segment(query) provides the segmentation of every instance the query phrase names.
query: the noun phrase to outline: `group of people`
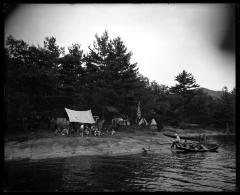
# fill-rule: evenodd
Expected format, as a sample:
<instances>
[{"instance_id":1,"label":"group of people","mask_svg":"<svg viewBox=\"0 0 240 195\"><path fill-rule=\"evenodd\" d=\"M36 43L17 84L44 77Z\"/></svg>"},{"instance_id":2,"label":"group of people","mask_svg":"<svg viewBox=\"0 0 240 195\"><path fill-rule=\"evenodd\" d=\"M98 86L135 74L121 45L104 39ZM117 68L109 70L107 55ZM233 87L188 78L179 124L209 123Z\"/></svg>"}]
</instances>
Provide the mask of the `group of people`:
<instances>
[{"instance_id":1,"label":"group of people","mask_svg":"<svg viewBox=\"0 0 240 195\"><path fill-rule=\"evenodd\" d=\"M197 150L207 150L207 149L203 144L199 143L187 143L186 139L183 144L181 145L187 149L195 150L199 151Z\"/></svg>"},{"instance_id":2,"label":"group of people","mask_svg":"<svg viewBox=\"0 0 240 195\"><path fill-rule=\"evenodd\" d=\"M176 138L177 139L173 140L173 142L171 146L171 148L173 148L177 146L179 146L183 147L187 149L196 150L207 150L207 148L201 143L205 143L206 139L206 138L205 134L201 134L200 137L200 139L198 143L190 142L188 143L186 139L185 140L184 142L181 142L181 140L178 134L175 134Z\"/></svg>"},{"instance_id":3,"label":"group of people","mask_svg":"<svg viewBox=\"0 0 240 195\"><path fill-rule=\"evenodd\" d=\"M55 131L55 135L59 135L57 134L68 136L75 136L73 135L82 136L91 136L89 135L97 136L112 135L114 135L116 132L112 126L109 130L108 128L101 129L94 125L81 125L78 127L74 127L70 125L68 126L70 127L60 128L56 128Z\"/></svg>"}]
</instances>

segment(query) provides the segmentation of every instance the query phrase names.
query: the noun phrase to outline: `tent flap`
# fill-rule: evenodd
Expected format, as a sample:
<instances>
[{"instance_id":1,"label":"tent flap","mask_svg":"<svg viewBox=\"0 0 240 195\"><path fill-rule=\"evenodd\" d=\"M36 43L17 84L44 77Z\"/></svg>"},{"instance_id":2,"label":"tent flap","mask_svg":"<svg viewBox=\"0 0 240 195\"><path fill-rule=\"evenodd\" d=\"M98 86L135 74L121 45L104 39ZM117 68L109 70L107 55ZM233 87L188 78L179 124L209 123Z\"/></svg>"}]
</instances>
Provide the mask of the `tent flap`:
<instances>
[{"instance_id":1,"label":"tent flap","mask_svg":"<svg viewBox=\"0 0 240 195\"><path fill-rule=\"evenodd\" d=\"M65 108L66 111L69 118L69 121L72 122L86 123L91 124L95 123L95 121L92 114L91 110L83 111L78 111L72 110Z\"/></svg>"},{"instance_id":2,"label":"tent flap","mask_svg":"<svg viewBox=\"0 0 240 195\"><path fill-rule=\"evenodd\" d=\"M139 121L138 125L143 125L141 124L148 125L148 123L145 118L143 118Z\"/></svg>"}]
</instances>

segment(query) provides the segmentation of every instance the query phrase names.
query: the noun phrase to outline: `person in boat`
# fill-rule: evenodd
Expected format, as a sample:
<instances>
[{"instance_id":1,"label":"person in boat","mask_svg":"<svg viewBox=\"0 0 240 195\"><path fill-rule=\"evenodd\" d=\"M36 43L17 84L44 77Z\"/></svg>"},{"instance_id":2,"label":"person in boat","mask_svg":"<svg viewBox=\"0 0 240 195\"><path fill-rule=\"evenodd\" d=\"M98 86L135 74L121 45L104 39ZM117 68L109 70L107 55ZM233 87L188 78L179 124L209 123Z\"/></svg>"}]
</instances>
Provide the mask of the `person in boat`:
<instances>
[{"instance_id":1,"label":"person in boat","mask_svg":"<svg viewBox=\"0 0 240 195\"><path fill-rule=\"evenodd\" d=\"M189 149L197 151L202 150L209 150L202 144L198 144L200 143L194 144L190 143L189 145Z\"/></svg>"},{"instance_id":2,"label":"person in boat","mask_svg":"<svg viewBox=\"0 0 240 195\"><path fill-rule=\"evenodd\" d=\"M183 147L187 147L188 144L186 138L183 143Z\"/></svg>"},{"instance_id":3,"label":"person in boat","mask_svg":"<svg viewBox=\"0 0 240 195\"><path fill-rule=\"evenodd\" d=\"M191 149L191 146L193 149L193 144L192 143L188 143L186 139L185 139L183 143L182 144L183 147L187 149Z\"/></svg>"},{"instance_id":4,"label":"person in boat","mask_svg":"<svg viewBox=\"0 0 240 195\"><path fill-rule=\"evenodd\" d=\"M197 150L197 145L195 144L190 142L189 144L186 139L185 140L182 144L182 147L187 148L185 149Z\"/></svg>"},{"instance_id":5,"label":"person in boat","mask_svg":"<svg viewBox=\"0 0 240 195\"><path fill-rule=\"evenodd\" d=\"M180 143L181 139L180 141L180 138L178 134L175 134L176 138L177 139L173 140L173 142L171 146L171 148L172 148Z\"/></svg>"},{"instance_id":6,"label":"person in boat","mask_svg":"<svg viewBox=\"0 0 240 195\"><path fill-rule=\"evenodd\" d=\"M195 149L196 146L192 143L189 144L189 149Z\"/></svg>"},{"instance_id":7,"label":"person in boat","mask_svg":"<svg viewBox=\"0 0 240 195\"><path fill-rule=\"evenodd\" d=\"M147 154L147 150L143 147L142 149L144 154Z\"/></svg>"},{"instance_id":8,"label":"person in boat","mask_svg":"<svg viewBox=\"0 0 240 195\"><path fill-rule=\"evenodd\" d=\"M196 152L197 151L201 149L200 143L199 145L198 143L195 147Z\"/></svg>"}]
</instances>

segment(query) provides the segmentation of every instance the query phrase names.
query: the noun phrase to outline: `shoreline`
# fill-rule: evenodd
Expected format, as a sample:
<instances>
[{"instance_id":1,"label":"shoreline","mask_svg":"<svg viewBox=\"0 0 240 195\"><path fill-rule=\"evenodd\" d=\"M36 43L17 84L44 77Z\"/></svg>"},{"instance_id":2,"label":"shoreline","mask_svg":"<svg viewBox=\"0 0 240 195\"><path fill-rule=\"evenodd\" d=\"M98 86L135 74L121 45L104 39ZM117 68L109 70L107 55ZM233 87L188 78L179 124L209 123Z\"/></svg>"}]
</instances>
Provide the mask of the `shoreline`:
<instances>
[{"instance_id":1,"label":"shoreline","mask_svg":"<svg viewBox=\"0 0 240 195\"><path fill-rule=\"evenodd\" d=\"M137 130L134 132L117 132L116 135L111 136L95 137L75 137L55 136L43 138L33 138L26 141L11 141L4 143L4 156L5 161L20 160L26 159L37 160L53 158L70 157L74 156L87 155L107 155L107 156L135 154L143 152L142 147L147 148L151 145L151 153L167 152L173 139L163 135L163 133L170 133L174 132L179 134L192 135L199 135L200 133L204 133L208 136L228 135L221 132L210 130L185 130L169 128L162 131L150 130L151 129Z\"/></svg>"}]
</instances>

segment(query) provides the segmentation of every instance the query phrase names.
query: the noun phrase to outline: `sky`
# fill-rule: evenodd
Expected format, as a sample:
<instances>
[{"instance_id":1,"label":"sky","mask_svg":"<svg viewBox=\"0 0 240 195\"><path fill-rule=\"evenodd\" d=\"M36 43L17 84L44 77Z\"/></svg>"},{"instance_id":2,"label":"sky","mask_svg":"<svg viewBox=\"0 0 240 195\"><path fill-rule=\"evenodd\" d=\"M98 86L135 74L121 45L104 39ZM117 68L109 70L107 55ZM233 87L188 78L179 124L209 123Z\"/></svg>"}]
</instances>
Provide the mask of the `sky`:
<instances>
[{"instance_id":1,"label":"sky","mask_svg":"<svg viewBox=\"0 0 240 195\"><path fill-rule=\"evenodd\" d=\"M14 38L24 40L29 44L42 45L45 37L52 36L56 38L58 46L65 47L67 54L67 48L73 43L79 43L86 54L89 51L87 46L92 46L95 39L95 34L102 35L105 30L107 30L111 39L120 36L128 50L133 53L131 63L138 63L139 72L151 81L155 80L160 84L166 85L170 87L176 85L175 77L184 70L192 74L200 86L210 89L219 91L226 85L231 91L235 85L235 54L234 50L223 49L221 45L224 38L229 31L229 10L227 4L199 4L195 3L193 4L21 4L15 9L11 13L5 20L5 38L11 34ZM234 35L231 34L226 37Z\"/></svg>"}]
</instances>

